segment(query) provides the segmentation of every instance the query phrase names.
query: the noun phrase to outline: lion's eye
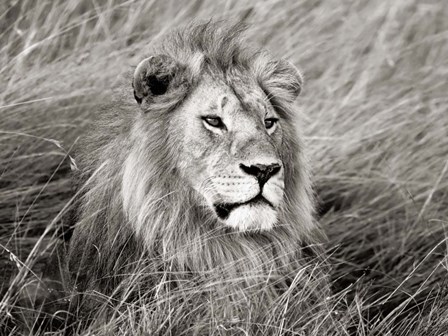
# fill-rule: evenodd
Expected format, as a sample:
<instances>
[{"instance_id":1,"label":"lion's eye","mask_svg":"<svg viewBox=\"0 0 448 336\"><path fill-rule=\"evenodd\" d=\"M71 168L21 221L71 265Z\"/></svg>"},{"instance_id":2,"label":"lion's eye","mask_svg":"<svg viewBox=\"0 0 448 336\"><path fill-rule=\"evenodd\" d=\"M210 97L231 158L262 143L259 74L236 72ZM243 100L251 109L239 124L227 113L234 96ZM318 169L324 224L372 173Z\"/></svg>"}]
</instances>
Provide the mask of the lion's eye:
<instances>
[{"instance_id":1,"label":"lion's eye","mask_svg":"<svg viewBox=\"0 0 448 336\"><path fill-rule=\"evenodd\" d=\"M220 128L224 128L224 124L221 118L219 117L203 117L202 119L209 125L213 127Z\"/></svg>"},{"instance_id":2,"label":"lion's eye","mask_svg":"<svg viewBox=\"0 0 448 336\"><path fill-rule=\"evenodd\" d=\"M274 118L267 118L269 119L265 119L265 121L264 121L266 129L271 129L275 124L276 123L278 122L278 119Z\"/></svg>"}]
</instances>

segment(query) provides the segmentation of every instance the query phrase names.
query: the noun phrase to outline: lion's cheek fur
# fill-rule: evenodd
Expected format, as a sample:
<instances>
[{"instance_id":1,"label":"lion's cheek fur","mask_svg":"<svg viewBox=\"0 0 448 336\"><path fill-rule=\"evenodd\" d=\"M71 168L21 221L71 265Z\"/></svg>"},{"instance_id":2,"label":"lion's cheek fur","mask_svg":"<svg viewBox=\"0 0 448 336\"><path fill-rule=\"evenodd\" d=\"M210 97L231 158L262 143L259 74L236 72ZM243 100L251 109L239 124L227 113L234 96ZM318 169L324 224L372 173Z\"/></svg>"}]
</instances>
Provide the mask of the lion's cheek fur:
<instances>
[{"instance_id":1,"label":"lion's cheek fur","mask_svg":"<svg viewBox=\"0 0 448 336\"><path fill-rule=\"evenodd\" d=\"M272 204L277 208L277 207L281 207L285 200L284 199L284 190L285 184L283 178L279 179L274 179L265 184L263 190L263 196Z\"/></svg>"}]
</instances>

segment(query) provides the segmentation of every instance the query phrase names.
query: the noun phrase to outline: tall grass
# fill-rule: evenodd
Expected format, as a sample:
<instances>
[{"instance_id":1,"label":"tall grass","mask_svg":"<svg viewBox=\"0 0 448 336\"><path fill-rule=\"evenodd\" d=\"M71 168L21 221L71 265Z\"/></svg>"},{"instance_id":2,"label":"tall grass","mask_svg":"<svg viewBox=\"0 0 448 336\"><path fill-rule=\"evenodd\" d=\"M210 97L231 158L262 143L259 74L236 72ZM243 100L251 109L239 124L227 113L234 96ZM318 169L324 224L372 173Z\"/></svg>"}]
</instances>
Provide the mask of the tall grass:
<instances>
[{"instance_id":1,"label":"tall grass","mask_svg":"<svg viewBox=\"0 0 448 336\"><path fill-rule=\"evenodd\" d=\"M321 222L330 239L328 246L335 306L332 312L332 327L317 322L329 317L315 315L309 323L308 334L401 335L448 335L447 268L448 160L448 2L441 0L353 1L349 2L311 1L173 1L33 1L3 1L0 5L0 235L0 321L3 333L20 334L11 314L19 304L13 290L39 278L47 257L55 246L61 214L66 209L72 195L69 181L70 171L77 163L71 152L100 104L110 97L110 88L117 83L119 75L138 63L151 41L168 29L195 18L238 18L251 24L249 38L300 66L306 77L305 89L298 102L301 112L298 122L304 130L312 163L316 190L321 206ZM180 300L178 306L161 305L158 309L149 311L146 305L128 306L110 320L98 324L96 334L136 334L145 331L162 334L200 333L207 329L210 334L244 334L244 328L213 323L213 315L203 303ZM285 333L279 311L277 319L264 320L267 325L256 330L271 334ZM199 317L210 324L203 328L187 324ZM88 334L79 324L78 333Z\"/></svg>"}]
</instances>

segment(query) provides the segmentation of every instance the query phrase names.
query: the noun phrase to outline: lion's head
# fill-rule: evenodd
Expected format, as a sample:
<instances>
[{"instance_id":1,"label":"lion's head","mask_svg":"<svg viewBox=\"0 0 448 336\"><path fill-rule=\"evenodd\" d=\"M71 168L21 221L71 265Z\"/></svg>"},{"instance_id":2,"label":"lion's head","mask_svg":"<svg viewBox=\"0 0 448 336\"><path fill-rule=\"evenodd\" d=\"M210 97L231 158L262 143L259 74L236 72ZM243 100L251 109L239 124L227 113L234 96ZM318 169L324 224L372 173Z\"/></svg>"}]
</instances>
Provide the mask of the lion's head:
<instances>
[{"instance_id":1,"label":"lion's head","mask_svg":"<svg viewBox=\"0 0 448 336\"><path fill-rule=\"evenodd\" d=\"M269 230L285 218L288 207L285 186L290 178L287 188L294 188L292 173L294 169L305 170L304 163L289 162L294 157L302 154L289 152L296 149L291 108L291 104L301 91L302 81L299 71L291 64L285 61L272 59L266 52L241 50L236 38L226 41L222 31L202 33L199 40L196 32L191 33L192 38L189 51L170 48L166 53L153 55L141 61L134 72L133 83L135 99L142 107L144 123L158 122L153 111L165 107L170 118L166 131L175 150L173 171L190 187L194 190L197 202L206 214L216 219L220 224L229 226L241 231L257 229ZM128 208L135 208L136 196L127 192L133 189L131 179L135 176L134 157L128 161L124 177L124 200ZM178 46L180 35L168 41Z\"/></svg>"},{"instance_id":2,"label":"lion's head","mask_svg":"<svg viewBox=\"0 0 448 336\"><path fill-rule=\"evenodd\" d=\"M249 229L269 230L277 223L284 209L285 170L289 160L287 142L288 134L285 128L290 121L280 107L273 104L271 99L273 94L265 85L264 80L277 82L276 90L284 90L288 98L284 103L289 103L298 95L301 85L301 78L298 71L291 65L283 61L270 63L261 55L244 66L227 69L219 69L208 60L209 55L198 50L192 59L193 64L179 64L177 60L165 55L153 56L142 61L135 70L133 85L136 99L141 104L145 101L143 108L144 118L151 119L151 104L162 96L176 90L176 85L186 85L177 77L184 77L188 67L194 68L195 81L188 94L170 114L168 133L172 138L172 142L177 144L176 170L189 186L196 191L197 201L210 216L214 216L221 223L242 231Z\"/></svg>"}]
</instances>

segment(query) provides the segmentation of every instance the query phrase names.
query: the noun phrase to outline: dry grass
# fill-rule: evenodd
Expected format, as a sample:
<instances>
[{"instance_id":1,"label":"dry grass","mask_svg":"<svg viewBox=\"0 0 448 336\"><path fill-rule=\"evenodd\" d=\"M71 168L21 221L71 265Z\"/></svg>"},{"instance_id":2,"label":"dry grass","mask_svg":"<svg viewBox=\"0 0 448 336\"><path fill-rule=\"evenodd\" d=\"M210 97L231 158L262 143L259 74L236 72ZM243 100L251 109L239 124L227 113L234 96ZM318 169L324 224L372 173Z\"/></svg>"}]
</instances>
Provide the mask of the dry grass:
<instances>
[{"instance_id":1,"label":"dry grass","mask_svg":"<svg viewBox=\"0 0 448 336\"><path fill-rule=\"evenodd\" d=\"M71 197L69 178L71 149L101 102L106 100L119 75L137 63L151 40L167 29L194 18L242 18L252 25L249 34L252 39L299 65L306 76L306 86L299 103L303 112L300 122L305 130L314 167L315 185L325 213L321 221L330 238L328 249L333 266L333 286L337 305L332 320L340 329L332 329L317 322L326 317L315 315L310 322L309 334L400 335L440 335L448 333L448 303L446 299L448 189L448 2L441 0L353 1L349 2L297 1L137 1L21 1L2 1L0 9L0 254L1 332L20 333L8 317L17 305L9 284L20 286L30 278L29 265L38 276L45 256L52 249L60 214ZM208 311L200 302L183 303L175 309L166 305L152 312L131 306L96 331L101 334L134 334L146 330L164 334L192 333L198 329L187 324ZM208 330L221 334L244 332L231 326L213 325L212 315L204 315ZM257 330L285 332L281 319L265 320L271 327Z\"/></svg>"}]
</instances>

